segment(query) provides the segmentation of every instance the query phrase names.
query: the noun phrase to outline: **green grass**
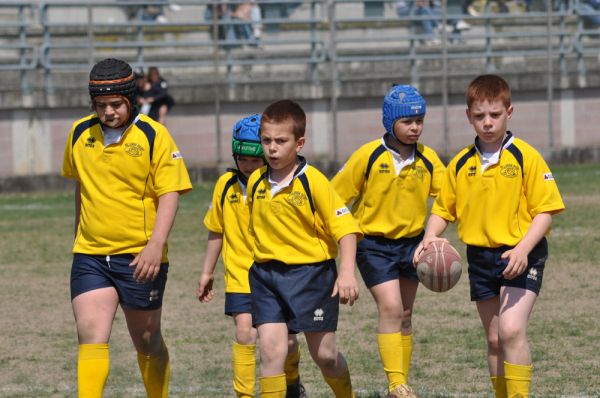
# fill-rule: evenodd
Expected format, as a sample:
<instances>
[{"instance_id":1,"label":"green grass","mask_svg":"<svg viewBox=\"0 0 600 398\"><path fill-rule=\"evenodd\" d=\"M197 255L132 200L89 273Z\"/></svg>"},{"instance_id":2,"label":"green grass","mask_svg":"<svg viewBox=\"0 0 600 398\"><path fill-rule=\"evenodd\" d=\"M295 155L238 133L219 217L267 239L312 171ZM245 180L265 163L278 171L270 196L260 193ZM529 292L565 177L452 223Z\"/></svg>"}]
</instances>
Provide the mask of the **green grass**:
<instances>
[{"instance_id":1,"label":"green grass","mask_svg":"<svg viewBox=\"0 0 600 398\"><path fill-rule=\"evenodd\" d=\"M0 195L0 263L3 275L0 282L0 397L72 397L76 395L76 372L77 340L69 299L70 248L73 234L73 193L58 192L32 195ZM600 165L554 167L553 171L567 206L567 211L555 217L550 241L550 256L545 273L542 291L531 318L528 334L534 362L534 376L531 391L533 397L600 397L600 361L597 354L600 350L600 334L597 318L600 295L600 271L594 253L600 244L597 226L600 222ZM223 285L221 267L217 281L217 297L209 304L199 304L194 294L201 267L207 232L201 223L213 190L211 185L201 185L183 198L170 242L171 265L164 304L163 329L172 357L171 397L231 397L229 351L233 333L232 321L223 314ZM475 307L468 299L468 280L465 271L456 287L446 293L436 294L421 288L418 293L413 320L415 340L410 381L421 397L491 397L486 361L486 346ZM361 297L354 307L341 307L338 337L339 347L347 358L359 397L378 398L386 383L376 346L375 331L377 315L373 300L362 285ZM105 397L145 397L137 366L136 358L121 312L116 317L111 340L111 370ZM330 392L312 361L301 338L302 354L301 375L310 397L331 397ZM462 249L455 236L455 228L451 227L447 235Z\"/></svg>"}]
</instances>

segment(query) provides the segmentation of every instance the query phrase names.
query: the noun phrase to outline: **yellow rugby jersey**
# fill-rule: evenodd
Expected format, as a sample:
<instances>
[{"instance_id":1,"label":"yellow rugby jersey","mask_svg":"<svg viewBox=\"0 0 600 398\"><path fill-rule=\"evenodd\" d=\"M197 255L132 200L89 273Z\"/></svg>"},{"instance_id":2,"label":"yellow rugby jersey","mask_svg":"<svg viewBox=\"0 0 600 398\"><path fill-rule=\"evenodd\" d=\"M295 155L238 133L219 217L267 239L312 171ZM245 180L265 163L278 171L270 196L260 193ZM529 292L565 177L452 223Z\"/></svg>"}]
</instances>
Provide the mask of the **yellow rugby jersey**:
<instances>
[{"instance_id":1,"label":"yellow rugby jersey","mask_svg":"<svg viewBox=\"0 0 600 398\"><path fill-rule=\"evenodd\" d=\"M427 203L428 196L437 196L442 184L445 168L435 151L421 143L415 144L414 161L402 168L398 175L396 171L392 154L382 138L367 143L354 152L343 167L332 180L333 187L347 205L352 203L352 213L359 222L362 232L366 235L376 235L391 239L417 236L423 231L428 210Z\"/></svg>"},{"instance_id":2,"label":"yellow rugby jersey","mask_svg":"<svg viewBox=\"0 0 600 398\"><path fill-rule=\"evenodd\" d=\"M228 171L217 180L214 190L211 204L204 218L204 224L208 230L223 235L222 257L225 268L225 293L250 293L248 274L249 269L253 262L253 239L248 230L250 213L248 206L245 200L246 190L239 181L237 172Z\"/></svg>"},{"instance_id":3,"label":"yellow rugby jersey","mask_svg":"<svg viewBox=\"0 0 600 398\"><path fill-rule=\"evenodd\" d=\"M102 255L137 253L143 249L151 237L156 217L159 196L169 192L185 193L192 188L182 156L166 128L144 115L140 115L124 132L119 142L104 147L104 136L97 115L93 114L74 123L65 146L62 175L79 181L81 188L81 214L73 248L74 253ZM165 244L162 261L167 262L167 248Z\"/></svg>"},{"instance_id":4,"label":"yellow rugby jersey","mask_svg":"<svg viewBox=\"0 0 600 398\"><path fill-rule=\"evenodd\" d=\"M556 213L562 211L565 207L551 172L541 155L531 146L508 132L501 149L498 164L490 165L482 174L481 169L481 157L475 143L464 149L455 156L448 166L443 187L432 208L432 213L452 222L458 220L458 237L466 244L491 248L499 247L503 245L514 246L520 242L527 232L534 217L541 213Z\"/></svg>"},{"instance_id":5,"label":"yellow rugby jersey","mask_svg":"<svg viewBox=\"0 0 600 398\"><path fill-rule=\"evenodd\" d=\"M254 237L254 260L259 263L275 260L288 264L309 264L337 258L338 242L345 235L356 234L361 237L360 228L343 202L335 192L327 178L315 168L306 164L305 159L300 157L301 162L290 184L272 196L268 175L268 166L263 167L252 174L248 182L248 201L250 208L250 231Z\"/></svg>"}]
</instances>

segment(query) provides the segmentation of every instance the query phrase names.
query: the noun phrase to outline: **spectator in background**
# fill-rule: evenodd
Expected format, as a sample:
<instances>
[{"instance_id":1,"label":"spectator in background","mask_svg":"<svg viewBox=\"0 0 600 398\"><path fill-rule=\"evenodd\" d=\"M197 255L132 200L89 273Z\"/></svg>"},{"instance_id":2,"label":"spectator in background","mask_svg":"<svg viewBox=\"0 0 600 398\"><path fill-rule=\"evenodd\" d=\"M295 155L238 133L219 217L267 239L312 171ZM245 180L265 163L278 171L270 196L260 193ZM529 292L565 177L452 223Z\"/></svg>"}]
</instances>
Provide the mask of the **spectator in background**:
<instances>
[{"instance_id":1,"label":"spectator in background","mask_svg":"<svg viewBox=\"0 0 600 398\"><path fill-rule=\"evenodd\" d=\"M166 119L168 112L173 106L175 102L172 97L168 94L168 84L160 75L158 68L154 67L149 67L147 75L147 80L143 82L139 82L138 89L142 83L143 85L143 94L139 101L142 110L147 110L150 117L154 120L166 126Z\"/></svg>"},{"instance_id":2,"label":"spectator in background","mask_svg":"<svg viewBox=\"0 0 600 398\"><path fill-rule=\"evenodd\" d=\"M139 17L143 21L155 21L159 23L167 23L168 21L164 12L164 1L158 1L157 4L133 5L124 7L128 20L134 20ZM171 11L176 12L181 10L181 6L175 3L169 3L168 7ZM129 0L119 0L124 2L131 1Z\"/></svg>"},{"instance_id":3,"label":"spectator in background","mask_svg":"<svg viewBox=\"0 0 600 398\"><path fill-rule=\"evenodd\" d=\"M211 22L216 14L217 21L224 21L225 23L218 25L218 39L236 43L233 45L240 45L244 42L250 42L250 44L256 44L260 37L262 29L261 19L262 20L260 9L253 0L252 2L247 2L235 4L227 4L227 2L223 2L219 4L207 5L205 10L204 19ZM231 46L233 44L229 43L227 45Z\"/></svg>"},{"instance_id":4,"label":"spectator in background","mask_svg":"<svg viewBox=\"0 0 600 398\"><path fill-rule=\"evenodd\" d=\"M580 0L577 4L577 12L583 20L585 28L592 29L600 27L600 0Z\"/></svg>"},{"instance_id":5,"label":"spectator in background","mask_svg":"<svg viewBox=\"0 0 600 398\"><path fill-rule=\"evenodd\" d=\"M421 20L412 22L413 28L419 26L426 38L421 42L434 44L439 43L439 39L434 36L434 31L437 27L437 22L433 11L428 0L398 0L396 3L396 12L399 17L413 16L432 17L429 19L425 18Z\"/></svg>"}]
</instances>

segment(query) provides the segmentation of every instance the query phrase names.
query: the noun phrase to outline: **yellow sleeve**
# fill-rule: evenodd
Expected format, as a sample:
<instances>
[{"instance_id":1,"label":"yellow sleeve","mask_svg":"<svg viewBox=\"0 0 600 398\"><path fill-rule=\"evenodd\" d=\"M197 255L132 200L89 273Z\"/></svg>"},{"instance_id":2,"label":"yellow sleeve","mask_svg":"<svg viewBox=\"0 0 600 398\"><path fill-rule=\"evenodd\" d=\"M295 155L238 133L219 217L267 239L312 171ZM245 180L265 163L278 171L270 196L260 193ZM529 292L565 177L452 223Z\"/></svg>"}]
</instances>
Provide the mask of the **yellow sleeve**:
<instances>
[{"instance_id":1,"label":"yellow sleeve","mask_svg":"<svg viewBox=\"0 0 600 398\"><path fill-rule=\"evenodd\" d=\"M224 234L223 207L221 204L221 200L223 193L224 186L230 177L224 175L220 177L215 185L212 197L212 200L206 213L203 222L206 228L210 231L215 233Z\"/></svg>"},{"instance_id":2,"label":"yellow sleeve","mask_svg":"<svg viewBox=\"0 0 600 398\"><path fill-rule=\"evenodd\" d=\"M362 191L365 180L365 169L368 158L365 159L365 151L360 148L359 150L353 153L347 161L333 178L331 182L333 188L345 204L350 204L355 201Z\"/></svg>"},{"instance_id":3,"label":"yellow sleeve","mask_svg":"<svg viewBox=\"0 0 600 398\"><path fill-rule=\"evenodd\" d=\"M431 184L429 195L436 198L439 194L443 184L445 176L446 168L435 151L432 150L431 160L433 165L433 168Z\"/></svg>"},{"instance_id":4,"label":"yellow sleeve","mask_svg":"<svg viewBox=\"0 0 600 398\"><path fill-rule=\"evenodd\" d=\"M524 186L527 203L528 211L532 218L541 213L557 213L565 209L564 205L555 180L548 166L540 154L536 151L531 162L530 168L524 171Z\"/></svg>"},{"instance_id":5,"label":"yellow sleeve","mask_svg":"<svg viewBox=\"0 0 600 398\"><path fill-rule=\"evenodd\" d=\"M66 141L64 152L63 161L61 173L63 177L79 180L79 176L76 167L74 163L73 154L73 146L72 142L75 125L75 123L70 131Z\"/></svg>"},{"instance_id":6,"label":"yellow sleeve","mask_svg":"<svg viewBox=\"0 0 600 398\"><path fill-rule=\"evenodd\" d=\"M337 242L346 235L351 234L356 234L359 240L363 235L357 222L344 202L324 176L319 175L315 175L311 188L316 212L323 221L327 232ZM319 181L321 176L324 181Z\"/></svg>"},{"instance_id":7,"label":"yellow sleeve","mask_svg":"<svg viewBox=\"0 0 600 398\"><path fill-rule=\"evenodd\" d=\"M454 171L456 166L455 162L451 162L445 171L441 187L432 208L431 213L437 215L450 222L454 222L456 219L456 175Z\"/></svg>"},{"instance_id":8,"label":"yellow sleeve","mask_svg":"<svg viewBox=\"0 0 600 398\"><path fill-rule=\"evenodd\" d=\"M154 189L158 197L169 192L178 192L182 194L190 191L192 187L183 157L166 128L161 128L156 130L156 136L154 144L152 164L152 173L154 177Z\"/></svg>"}]
</instances>

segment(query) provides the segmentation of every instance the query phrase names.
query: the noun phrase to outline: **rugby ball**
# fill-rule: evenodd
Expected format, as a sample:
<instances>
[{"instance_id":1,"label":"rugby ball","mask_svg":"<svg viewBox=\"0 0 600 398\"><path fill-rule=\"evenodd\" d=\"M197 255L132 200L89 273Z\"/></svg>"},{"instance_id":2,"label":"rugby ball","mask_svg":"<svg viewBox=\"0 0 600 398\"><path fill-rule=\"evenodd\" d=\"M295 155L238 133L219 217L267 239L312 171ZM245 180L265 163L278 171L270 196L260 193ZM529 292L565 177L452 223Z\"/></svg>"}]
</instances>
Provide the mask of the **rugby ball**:
<instances>
[{"instance_id":1,"label":"rugby ball","mask_svg":"<svg viewBox=\"0 0 600 398\"><path fill-rule=\"evenodd\" d=\"M437 241L439 242L432 242L422 253L417 261L416 269L419 281L430 290L437 292L444 292L454 287L459 280L462 272L462 261L461 257L454 247L446 242Z\"/></svg>"}]
</instances>

